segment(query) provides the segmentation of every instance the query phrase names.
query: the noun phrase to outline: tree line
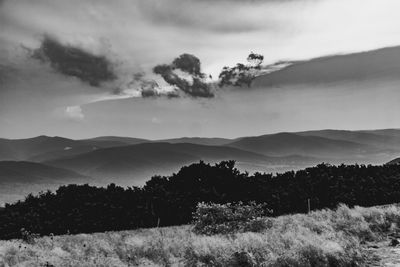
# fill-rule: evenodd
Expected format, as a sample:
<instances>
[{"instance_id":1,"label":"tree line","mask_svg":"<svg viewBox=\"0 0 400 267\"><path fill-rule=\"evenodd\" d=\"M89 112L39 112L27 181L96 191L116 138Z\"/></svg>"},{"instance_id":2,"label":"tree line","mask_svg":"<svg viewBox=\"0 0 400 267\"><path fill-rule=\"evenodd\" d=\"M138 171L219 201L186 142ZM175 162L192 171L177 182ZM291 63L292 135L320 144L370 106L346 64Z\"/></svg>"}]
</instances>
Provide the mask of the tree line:
<instances>
[{"instance_id":1,"label":"tree line","mask_svg":"<svg viewBox=\"0 0 400 267\"><path fill-rule=\"evenodd\" d=\"M154 176L142 187L132 187L124 188L113 184L103 187L73 184L59 187L54 193L49 191L34 195L28 195L25 199L12 204L7 204L0 212L0 239L21 238L21 229L42 235L57 234L70 234L123 230L147 227L178 225L192 222L192 217L198 202L227 203L245 202L266 203L274 216L285 214L307 212L309 202L312 209L335 208L340 202L351 206L355 205L370 206L400 202L400 165L367 166L363 165L336 165L322 164L301 170L276 174L260 173L251 174L237 170L234 161L223 161L214 165L201 162L180 168L179 172L170 176Z\"/></svg>"}]
</instances>

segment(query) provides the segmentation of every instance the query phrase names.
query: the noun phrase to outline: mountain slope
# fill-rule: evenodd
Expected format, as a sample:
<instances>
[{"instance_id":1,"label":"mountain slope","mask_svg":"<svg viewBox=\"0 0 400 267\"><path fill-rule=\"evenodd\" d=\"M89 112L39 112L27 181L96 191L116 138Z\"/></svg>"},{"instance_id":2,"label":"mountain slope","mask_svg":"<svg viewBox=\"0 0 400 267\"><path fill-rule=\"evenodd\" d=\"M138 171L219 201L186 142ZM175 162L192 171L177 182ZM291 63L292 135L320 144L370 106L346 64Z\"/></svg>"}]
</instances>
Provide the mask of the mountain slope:
<instances>
[{"instance_id":1,"label":"mountain slope","mask_svg":"<svg viewBox=\"0 0 400 267\"><path fill-rule=\"evenodd\" d=\"M231 143L230 142L229 146L270 156L285 156L295 154L316 157L343 159L343 160L352 157L357 157L360 155L371 152L375 149L367 145L341 140L337 140L316 136L304 136L293 133L277 133L279 134L265 135L254 137L247 137Z\"/></svg>"},{"instance_id":2,"label":"mountain slope","mask_svg":"<svg viewBox=\"0 0 400 267\"><path fill-rule=\"evenodd\" d=\"M400 129L379 129L377 130L363 130L358 132L362 132L371 133L378 135L390 137L400 137Z\"/></svg>"},{"instance_id":3,"label":"mountain slope","mask_svg":"<svg viewBox=\"0 0 400 267\"><path fill-rule=\"evenodd\" d=\"M0 139L0 160L27 160L37 162L54 159L55 158L66 157L83 153L89 152L96 149L101 148L127 145L128 144L117 140L98 140L94 139L86 140L76 140L60 137L38 136L38 137L23 139Z\"/></svg>"},{"instance_id":4,"label":"mountain slope","mask_svg":"<svg viewBox=\"0 0 400 267\"><path fill-rule=\"evenodd\" d=\"M314 159L300 157L280 158L274 158L247 151L245 151L231 147L200 145L185 143L180 144L160 143L145 143L136 145L101 149L66 159L55 160L46 162L47 164L73 170L93 177L106 179L111 178L116 178L120 183L135 184L141 184L145 180L156 174L168 174L178 170L181 166L201 160L212 162L224 160L236 160L238 167L250 171L271 171L278 166L291 164L291 168L296 164L305 165L319 161Z\"/></svg>"},{"instance_id":5,"label":"mountain slope","mask_svg":"<svg viewBox=\"0 0 400 267\"><path fill-rule=\"evenodd\" d=\"M94 181L89 177L85 176L72 171L42 164L30 162L0 161L0 206L4 203L10 203L22 198L30 193L37 193L48 189L55 190L59 185L73 183L88 183Z\"/></svg>"},{"instance_id":6,"label":"mountain slope","mask_svg":"<svg viewBox=\"0 0 400 267\"><path fill-rule=\"evenodd\" d=\"M150 140L139 138L126 137L114 136L101 136L97 137L88 139L82 139L78 141L82 141L86 143L95 144L99 144L105 147L104 144L109 144L109 146L107 147L118 146L118 144L123 144L127 145L128 144L132 145L137 144L148 142L150 142Z\"/></svg>"},{"instance_id":7,"label":"mountain slope","mask_svg":"<svg viewBox=\"0 0 400 267\"><path fill-rule=\"evenodd\" d=\"M399 80L400 74L400 46L344 55L337 55L318 58L307 61L297 62L290 66L268 74L257 77L253 82L253 87L269 87L289 85L310 84L325 84L341 82L373 80L374 79L389 79Z\"/></svg>"},{"instance_id":8,"label":"mountain slope","mask_svg":"<svg viewBox=\"0 0 400 267\"><path fill-rule=\"evenodd\" d=\"M297 132L296 135L307 136L315 136L332 139L339 140L349 141L372 146L386 150L400 150L400 133L397 137L394 133L388 132L375 133L375 131L356 131L336 130L332 130L321 130L313 131Z\"/></svg>"},{"instance_id":9,"label":"mountain slope","mask_svg":"<svg viewBox=\"0 0 400 267\"><path fill-rule=\"evenodd\" d=\"M87 179L88 177L77 173L73 171L37 163L21 161L0 161L0 184L5 182L26 183L33 183L53 181L63 181L70 180Z\"/></svg>"},{"instance_id":10,"label":"mountain slope","mask_svg":"<svg viewBox=\"0 0 400 267\"><path fill-rule=\"evenodd\" d=\"M159 140L159 142L165 142L174 144L181 143L189 143L193 144L204 145L219 146L227 144L233 141L232 139L222 138L212 138L192 137L183 137L181 138L167 139Z\"/></svg>"}]
</instances>

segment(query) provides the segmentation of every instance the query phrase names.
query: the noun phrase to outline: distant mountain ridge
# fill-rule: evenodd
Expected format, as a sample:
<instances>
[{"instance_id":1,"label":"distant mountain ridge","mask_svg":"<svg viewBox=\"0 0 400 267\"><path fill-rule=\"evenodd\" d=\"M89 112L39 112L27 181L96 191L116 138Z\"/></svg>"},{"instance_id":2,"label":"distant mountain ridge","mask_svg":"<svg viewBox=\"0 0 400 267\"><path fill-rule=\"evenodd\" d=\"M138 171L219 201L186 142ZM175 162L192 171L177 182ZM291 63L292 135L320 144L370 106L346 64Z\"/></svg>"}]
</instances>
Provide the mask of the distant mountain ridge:
<instances>
[{"instance_id":1,"label":"distant mountain ridge","mask_svg":"<svg viewBox=\"0 0 400 267\"><path fill-rule=\"evenodd\" d=\"M74 171L46 165L39 163L20 161L0 161L0 205L5 202L12 202L22 198L32 192L44 191L48 189L56 189L59 185L71 183L80 183L84 182L88 183L92 183L94 180L87 176L74 172Z\"/></svg>"},{"instance_id":2,"label":"distant mountain ridge","mask_svg":"<svg viewBox=\"0 0 400 267\"><path fill-rule=\"evenodd\" d=\"M267 171L267 165L271 169L275 166L288 165L294 162L301 163L317 162L319 160L300 156L286 158L270 157L252 152L238 149L233 147L221 146L212 146L184 143L177 143L173 144L165 142L160 143L146 143L121 147L105 148L82 154L73 157L45 162L46 164L72 170L94 177L105 178L118 177L120 181L125 180L144 180L155 174L167 174L177 170L183 165L200 161L214 162L233 159L236 160L239 167L253 171L257 169Z\"/></svg>"},{"instance_id":3,"label":"distant mountain ridge","mask_svg":"<svg viewBox=\"0 0 400 267\"><path fill-rule=\"evenodd\" d=\"M369 147L350 141L330 139L318 136L304 136L293 133L277 133L279 134L266 135L255 137L246 137L234 142L230 143L229 146L239 148L244 150L253 151L266 155L266 154L274 156L282 156L292 154L296 154L310 156L315 156L333 158L339 157L345 154L357 154L364 153Z\"/></svg>"},{"instance_id":4,"label":"distant mountain ridge","mask_svg":"<svg viewBox=\"0 0 400 267\"><path fill-rule=\"evenodd\" d=\"M0 139L0 160L25 160L37 162L43 162L69 158L101 149L115 147L120 147L143 144L165 143L174 144L194 144L204 146L217 146L232 147L266 156L277 157L296 155L312 157L337 158L347 158L347 154L351 159L355 155L363 155L380 153L395 154L400 150L400 129L364 130L354 131L325 129L327 130L319 130L296 132L287 132L257 136L242 137L233 139L223 138L185 137L172 139L152 140L138 138L111 136L104 136L88 139L75 140L61 137L40 136L26 139Z\"/></svg>"},{"instance_id":5,"label":"distant mountain ridge","mask_svg":"<svg viewBox=\"0 0 400 267\"><path fill-rule=\"evenodd\" d=\"M41 136L25 139L0 139L0 202L13 201L30 192L36 192L48 188L55 188L55 184L76 183L88 183L102 185L113 182L127 186L144 184L146 180L155 175L168 175L179 170L183 166L201 160L212 163L224 160L236 160L236 165L241 171L280 172L290 170L295 170L323 162L335 164L345 163L376 164L383 164L395 159L391 164L397 163L400 155L400 129L365 130L359 131L333 130L327 129L289 133L281 133L243 137L233 139L217 138L188 137L160 140L150 140L138 138L111 136L104 136L88 139L76 140L60 137Z\"/></svg>"},{"instance_id":6,"label":"distant mountain ridge","mask_svg":"<svg viewBox=\"0 0 400 267\"><path fill-rule=\"evenodd\" d=\"M54 153L56 157L62 154L73 155L90 151L100 148L126 145L125 143L107 140L103 141L92 140L88 141L75 140L57 136L53 137L45 136L38 136L38 137L23 139L0 139L0 160L23 160L39 162L49 157L55 157L51 155Z\"/></svg>"}]
</instances>

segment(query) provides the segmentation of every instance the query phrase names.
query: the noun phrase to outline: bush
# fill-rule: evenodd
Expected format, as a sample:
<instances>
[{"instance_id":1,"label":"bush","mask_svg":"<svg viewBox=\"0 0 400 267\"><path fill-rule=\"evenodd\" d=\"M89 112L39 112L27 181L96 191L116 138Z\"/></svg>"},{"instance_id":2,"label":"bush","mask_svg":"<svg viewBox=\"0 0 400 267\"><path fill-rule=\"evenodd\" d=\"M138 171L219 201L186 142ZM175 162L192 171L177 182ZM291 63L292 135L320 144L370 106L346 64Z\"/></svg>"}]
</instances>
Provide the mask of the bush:
<instances>
[{"instance_id":1,"label":"bush","mask_svg":"<svg viewBox=\"0 0 400 267\"><path fill-rule=\"evenodd\" d=\"M196 210L193 215L194 221L194 226L193 231L198 234L204 234L208 235L217 234L224 234L242 231L260 232L268 228L268 221L264 217L272 213L273 212L266 207L266 204L257 204L253 202L246 204L239 202L235 204L229 203L224 204L206 203L202 202L197 205Z\"/></svg>"},{"instance_id":2,"label":"bush","mask_svg":"<svg viewBox=\"0 0 400 267\"><path fill-rule=\"evenodd\" d=\"M29 244L33 244L35 243L35 239L39 238L39 235L31 232L23 228L21 228L21 239L24 241Z\"/></svg>"}]
</instances>

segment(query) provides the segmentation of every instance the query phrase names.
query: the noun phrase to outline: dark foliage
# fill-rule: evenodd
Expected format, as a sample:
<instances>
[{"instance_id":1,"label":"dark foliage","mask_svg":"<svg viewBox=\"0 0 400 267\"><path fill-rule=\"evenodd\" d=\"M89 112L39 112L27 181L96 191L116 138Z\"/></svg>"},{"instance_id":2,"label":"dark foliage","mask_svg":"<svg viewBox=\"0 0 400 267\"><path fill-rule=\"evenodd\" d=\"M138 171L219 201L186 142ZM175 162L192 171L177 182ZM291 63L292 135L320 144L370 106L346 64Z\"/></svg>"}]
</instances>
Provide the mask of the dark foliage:
<instances>
[{"instance_id":1,"label":"dark foliage","mask_svg":"<svg viewBox=\"0 0 400 267\"><path fill-rule=\"evenodd\" d=\"M52 233L57 234L104 231L185 224L192 222L192 216L198 202L228 203L245 202L268 203L268 207L273 210L273 215L307 212L309 198L312 209L333 208L340 204L370 206L400 202L400 165L369 166L359 165L346 165L334 166L323 164L295 172L293 171L275 175L257 173L253 175L242 173L235 168L233 161L224 161L213 166L202 162L184 167L176 174L168 177L155 176L142 188L133 187L125 189L112 184L105 188L100 188L87 185L76 185L62 186L54 193L48 192L35 196L30 195L23 201L6 205L5 209L0 209L0 239L20 238L22 228L29 232L44 235Z\"/></svg>"}]
</instances>

